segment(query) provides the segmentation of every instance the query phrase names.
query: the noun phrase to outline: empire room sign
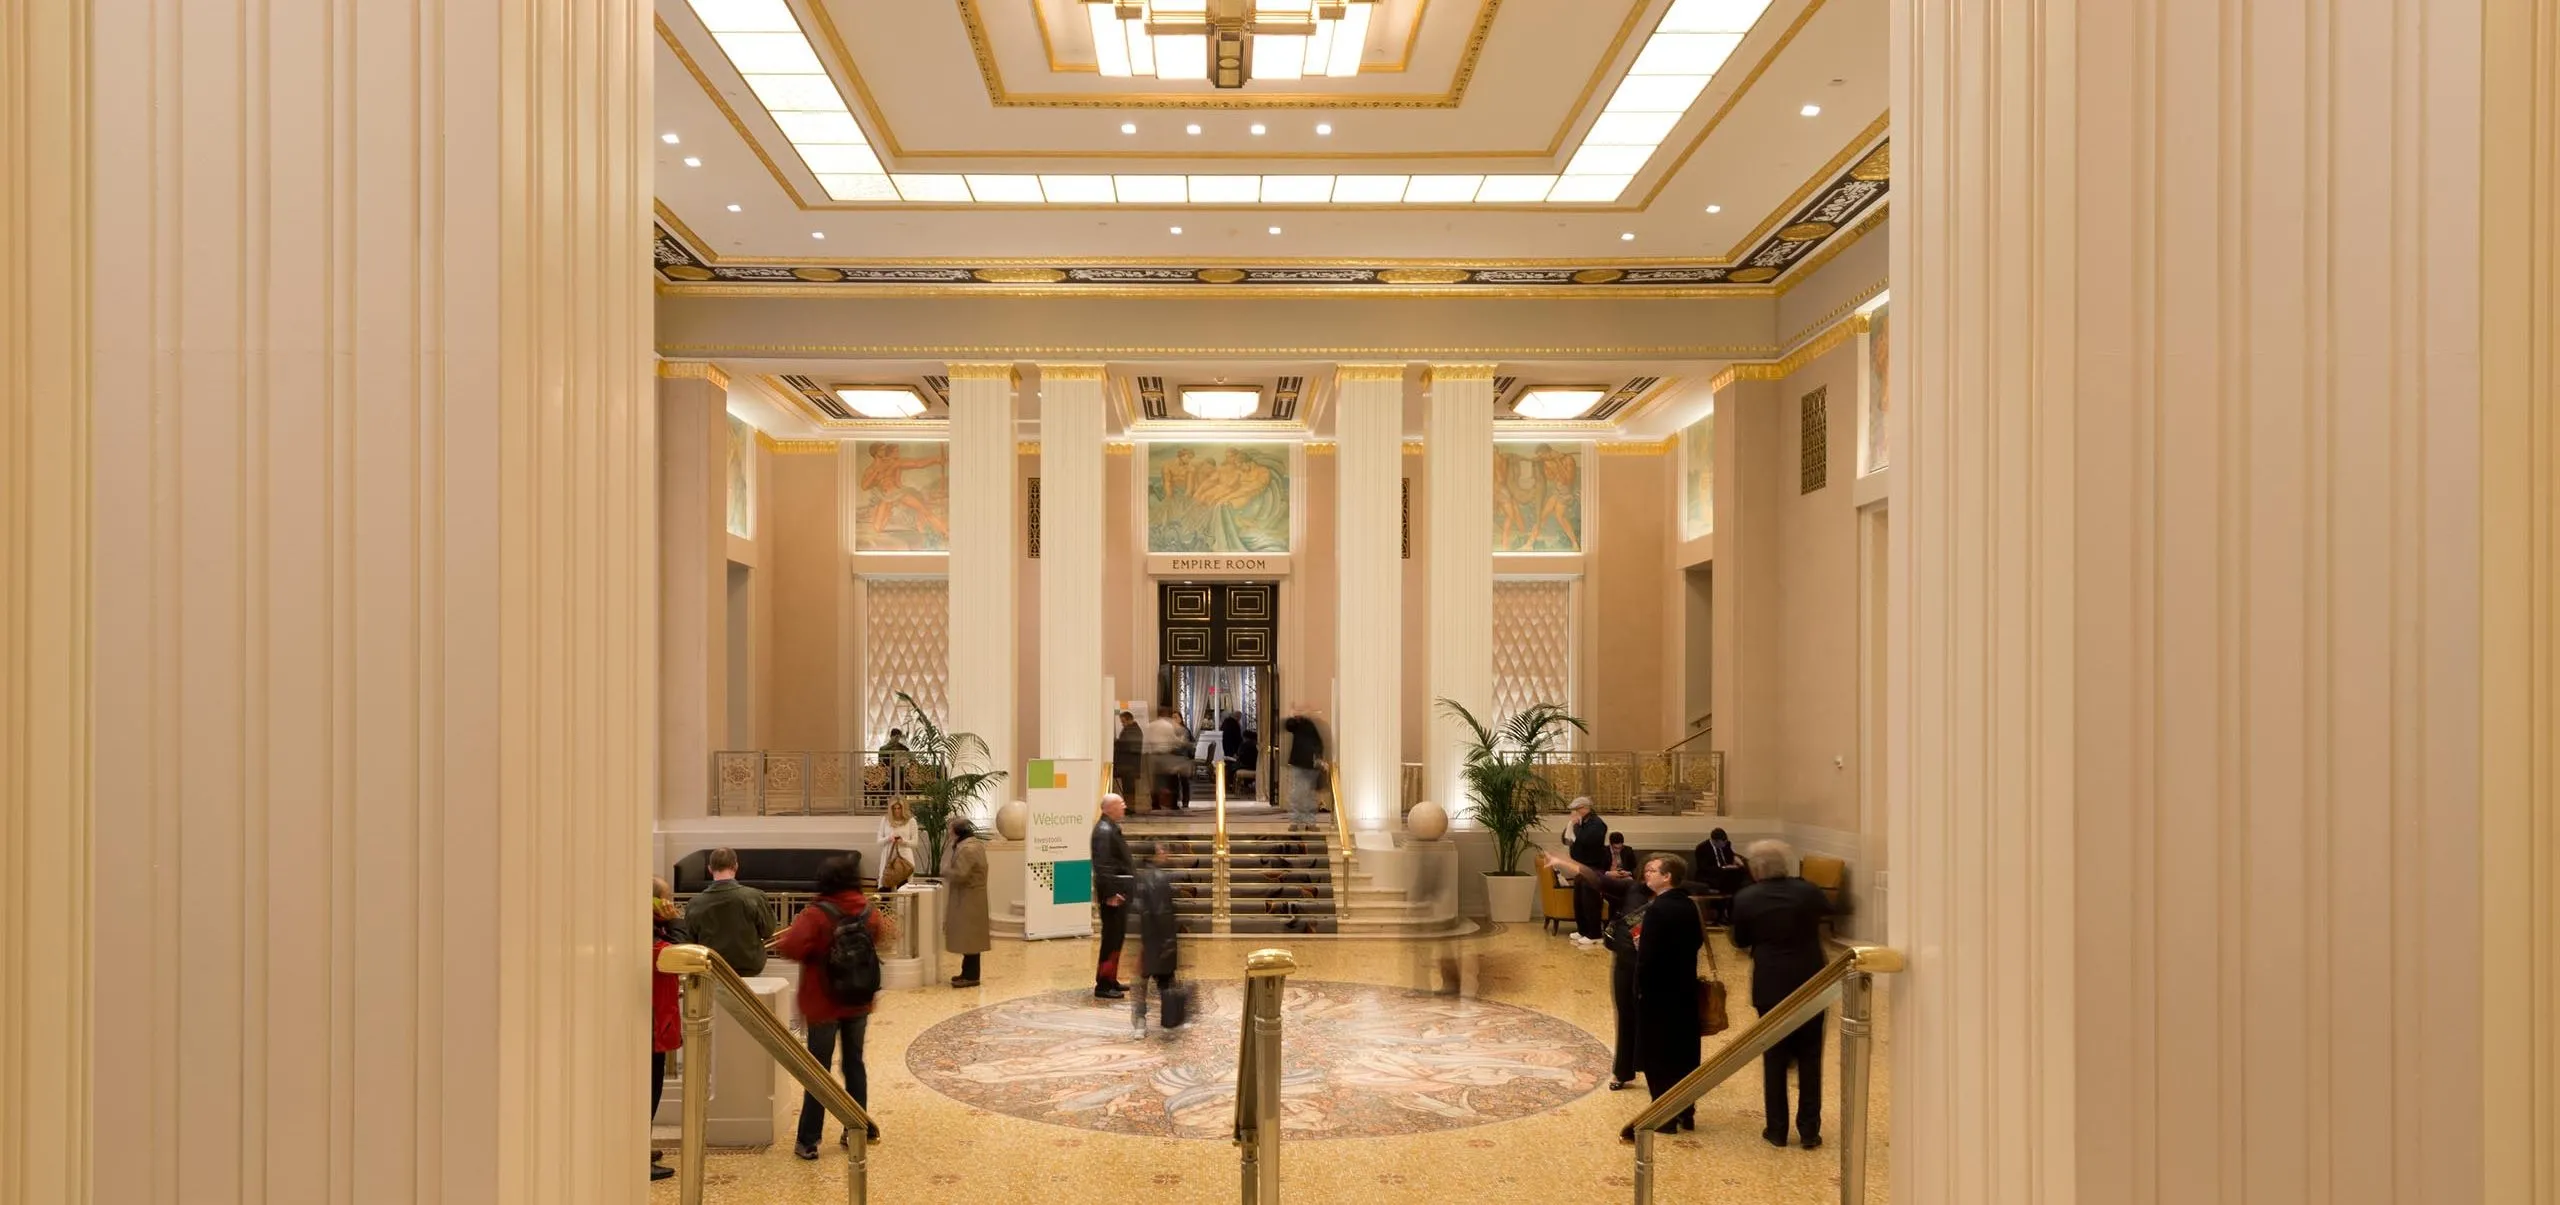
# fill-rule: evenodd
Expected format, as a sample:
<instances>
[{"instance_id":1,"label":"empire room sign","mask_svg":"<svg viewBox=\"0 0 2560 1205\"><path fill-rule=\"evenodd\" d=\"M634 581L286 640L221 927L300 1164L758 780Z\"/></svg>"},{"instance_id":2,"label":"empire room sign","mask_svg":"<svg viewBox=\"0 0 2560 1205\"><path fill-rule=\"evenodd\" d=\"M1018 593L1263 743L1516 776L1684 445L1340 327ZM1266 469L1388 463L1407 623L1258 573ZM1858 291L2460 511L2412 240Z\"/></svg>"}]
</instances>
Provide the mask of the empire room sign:
<instances>
[{"instance_id":1,"label":"empire room sign","mask_svg":"<svg viewBox=\"0 0 2560 1205\"><path fill-rule=\"evenodd\" d=\"M1290 554L1169 554L1159 553L1148 555L1147 568L1150 575L1161 577L1214 579L1221 578L1273 578L1289 575Z\"/></svg>"}]
</instances>

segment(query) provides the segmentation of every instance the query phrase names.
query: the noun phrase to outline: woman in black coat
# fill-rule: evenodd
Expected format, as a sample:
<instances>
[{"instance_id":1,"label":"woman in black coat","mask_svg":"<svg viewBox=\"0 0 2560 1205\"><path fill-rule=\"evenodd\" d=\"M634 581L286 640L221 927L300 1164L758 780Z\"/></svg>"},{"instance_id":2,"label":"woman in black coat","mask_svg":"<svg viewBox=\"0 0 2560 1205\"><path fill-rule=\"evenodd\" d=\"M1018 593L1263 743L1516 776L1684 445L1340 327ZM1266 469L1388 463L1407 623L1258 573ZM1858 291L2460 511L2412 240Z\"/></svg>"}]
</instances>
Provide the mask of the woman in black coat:
<instances>
[{"instance_id":1,"label":"woman in black coat","mask_svg":"<svg viewBox=\"0 0 2560 1205\"><path fill-rule=\"evenodd\" d=\"M1632 923L1636 957L1638 1056L1650 1096L1657 1099L1699 1066L1703 1036L1699 1016L1698 958L1706 939L1700 911L1682 886L1687 870L1682 860L1673 855L1654 855L1644 860L1641 878L1654 896ZM1694 1107L1684 1110L1665 1131L1696 1128ZM1632 1126L1622 1130L1621 1140L1633 1141Z\"/></svg>"}]
</instances>

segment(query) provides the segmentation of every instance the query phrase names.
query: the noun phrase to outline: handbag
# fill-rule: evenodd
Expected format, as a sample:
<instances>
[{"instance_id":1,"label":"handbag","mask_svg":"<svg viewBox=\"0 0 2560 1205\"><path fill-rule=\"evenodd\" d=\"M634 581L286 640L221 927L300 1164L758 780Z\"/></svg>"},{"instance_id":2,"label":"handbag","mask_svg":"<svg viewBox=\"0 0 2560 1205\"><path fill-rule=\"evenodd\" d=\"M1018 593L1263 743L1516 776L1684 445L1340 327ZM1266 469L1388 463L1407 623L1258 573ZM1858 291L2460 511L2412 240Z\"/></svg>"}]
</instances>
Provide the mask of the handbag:
<instances>
[{"instance_id":1,"label":"handbag","mask_svg":"<svg viewBox=\"0 0 2560 1205\"><path fill-rule=\"evenodd\" d=\"M1711 1036L1725 1031L1730 1025L1727 1007L1727 990L1720 978L1720 970L1713 946L1712 934L1703 929L1704 918L1702 914L1702 944L1707 956L1709 973L1700 980L1698 999L1699 1017L1702 1035ZM1704 901L1697 901L1703 915Z\"/></svg>"},{"instance_id":2,"label":"handbag","mask_svg":"<svg viewBox=\"0 0 2560 1205\"><path fill-rule=\"evenodd\" d=\"M897 891L912 878L914 871L913 864L903 851L904 843L899 842L885 864L879 877L878 889L884 893Z\"/></svg>"}]
</instances>

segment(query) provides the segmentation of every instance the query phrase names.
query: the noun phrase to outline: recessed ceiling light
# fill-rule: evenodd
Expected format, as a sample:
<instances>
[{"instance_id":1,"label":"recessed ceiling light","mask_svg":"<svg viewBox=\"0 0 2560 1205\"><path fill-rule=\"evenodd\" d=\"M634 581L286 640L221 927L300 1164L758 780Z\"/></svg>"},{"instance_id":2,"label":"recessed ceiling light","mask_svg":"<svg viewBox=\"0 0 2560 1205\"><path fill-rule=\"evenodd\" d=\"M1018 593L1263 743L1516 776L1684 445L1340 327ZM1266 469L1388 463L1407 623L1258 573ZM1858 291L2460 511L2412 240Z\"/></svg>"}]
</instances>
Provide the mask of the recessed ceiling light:
<instances>
[{"instance_id":1,"label":"recessed ceiling light","mask_svg":"<svg viewBox=\"0 0 2560 1205\"><path fill-rule=\"evenodd\" d=\"M726 207L728 211L734 213L742 211L742 205L732 203Z\"/></svg>"},{"instance_id":2,"label":"recessed ceiling light","mask_svg":"<svg viewBox=\"0 0 2560 1205\"><path fill-rule=\"evenodd\" d=\"M1711 204L1705 207L1705 212L1709 214L1721 213L1721 205Z\"/></svg>"},{"instance_id":3,"label":"recessed ceiling light","mask_svg":"<svg viewBox=\"0 0 2560 1205\"><path fill-rule=\"evenodd\" d=\"M1330 136L1333 132L1333 126L1329 123L1319 123L1315 128L1315 132L1321 136Z\"/></svg>"},{"instance_id":4,"label":"recessed ceiling light","mask_svg":"<svg viewBox=\"0 0 2560 1205\"><path fill-rule=\"evenodd\" d=\"M1173 226L1169 228L1171 235L1181 235L1184 229L1180 226Z\"/></svg>"},{"instance_id":5,"label":"recessed ceiling light","mask_svg":"<svg viewBox=\"0 0 2560 1205\"><path fill-rule=\"evenodd\" d=\"M1180 406L1185 412L1202 419L1227 420L1248 418L1258 411L1261 403L1260 390L1254 387L1185 387L1179 390Z\"/></svg>"},{"instance_id":6,"label":"recessed ceiling light","mask_svg":"<svg viewBox=\"0 0 2560 1205\"><path fill-rule=\"evenodd\" d=\"M1250 126L1250 134L1257 136L1263 136L1266 132L1266 126L1262 123L1255 123Z\"/></svg>"},{"instance_id":7,"label":"recessed ceiling light","mask_svg":"<svg viewBox=\"0 0 2560 1205\"><path fill-rule=\"evenodd\" d=\"M825 232L821 231L814 231L811 236L813 239L822 240L826 238Z\"/></svg>"},{"instance_id":8,"label":"recessed ceiling light","mask_svg":"<svg viewBox=\"0 0 2560 1205\"><path fill-rule=\"evenodd\" d=\"M1186 126L1186 133L1195 136L1201 134L1202 128L1198 123L1191 123Z\"/></svg>"},{"instance_id":9,"label":"recessed ceiling light","mask_svg":"<svg viewBox=\"0 0 2560 1205\"><path fill-rule=\"evenodd\" d=\"M673 132L662 133L662 141L668 144L676 144L680 142L680 136Z\"/></svg>"},{"instance_id":10,"label":"recessed ceiling light","mask_svg":"<svg viewBox=\"0 0 2560 1205\"><path fill-rule=\"evenodd\" d=\"M920 393L913 386L893 385L851 385L834 387L836 397L857 414L874 419L897 419L912 418L924 413L927 407Z\"/></svg>"},{"instance_id":11,"label":"recessed ceiling light","mask_svg":"<svg viewBox=\"0 0 2560 1205\"><path fill-rule=\"evenodd\" d=\"M1120 127L1120 131L1125 135L1134 135L1137 131L1137 126L1132 122L1123 122Z\"/></svg>"},{"instance_id":12,"label":"recessed ceiling light","mask_svg":"<svg viewBox=\"0 0 2560 1205\"><path fill-rule=\"evenodd\" d=\"M702 163L701 159L697 157L686 157L683 161L684 165L690 167L700 167Z\"/></svg>"},{"instance_id":13,"label":"recessed ceiling light","mask_svg":"<svg viewBox=\"0 0 2560 1205\"><path fill-rule=\"evenodd\" d=\"M1814 104L1805 104L1800 110L1800 115L1806 117L1815 117L1821 113L1821 106Z\"/></svg>"},{"instance_id":14,"label":"recessed ceiling light","mask_svg":"<svg viewBox=\"0 0 2560 1205\"><path fill-rule=\"evenodd\" d=\"M1282 226L1274 226L1268 227L1268 233L1271 235L1278 235L1282 233Z\"/></svg>"},{"instance_id":15,"label":"recessed ceiling light","mask_svg":"<svg viewBox=\"0 0 2560 1205\"><path fill-rule=\"evenodd\" d=\"M1609 395L1609 388L1597 386L1533 386L1524 390L1513 404L1513 411L1523 418L1545 420L1569 420L1581 417Z\"/></svg>"},{"instance_id":16,"label":"recessed ceiling light","mask_svg":"<svg viewBox=\"0 0 2560 1205\"><path fill-rule=\"evenodd\" d=\"M1634 232L1623 232L1620 236L1622 241L1632 241L1635 237Z\"/></svg>"}]
</instances>

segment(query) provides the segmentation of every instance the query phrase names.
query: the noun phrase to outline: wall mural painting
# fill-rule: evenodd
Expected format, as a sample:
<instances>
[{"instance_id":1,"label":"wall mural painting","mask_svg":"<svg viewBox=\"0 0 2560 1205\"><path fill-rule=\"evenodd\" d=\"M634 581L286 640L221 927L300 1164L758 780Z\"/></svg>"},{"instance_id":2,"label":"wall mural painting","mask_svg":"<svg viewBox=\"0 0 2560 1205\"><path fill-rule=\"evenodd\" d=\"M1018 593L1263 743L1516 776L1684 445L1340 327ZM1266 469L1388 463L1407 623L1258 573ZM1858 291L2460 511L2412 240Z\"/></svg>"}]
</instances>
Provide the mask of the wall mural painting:
<instances>
[{"instance_id":1,"label":"wall mural painting","mask_svg":"<svg viewBox=\"0 0 2560 1205\"><path fill-rule=\"evenodd\" d=\"M1147 444L1148 550L1155 553L1288 553L1291 525L1289 460L1283 445Z\"/></svg>"},{"instance_id":2,"label":"wall mural painting","mask_svg":"<svg viewBox=\"0 0 2560 1205\"><path fill-rule=\"evenodd\" d=\"M1494 447L1494 502L1497 552L1580 553L1583 546L1583 503L1581 445L1565 443L1497 443Z\"/></svg>"},{"instance_id":3,"label":"wall mural painting","mask_svg":"<svg viewBox=\"0 0 2560 1205\"><path fill-rule=\"evenodd\" d=\"M948 551L949 543L949 444L940 442L858 441L855 456L860 467L859 506L854 545L857 551L892 552Z\"/></svg>"},{"instance_id":4,"label":"wall mural painting","mask_svg":"<svg viewBox=\"0 0 2560 1205\"><path fill-rule=\"evenodd\" d=\"M1711 534L1714 526L1714 414L1710 413L1681 431L1683 514L1684 538L1694 539Z\"/></svg>"},{"instance_id":5,"label":"wall mural painting","mask_svg":"<svg viewBox=\"0 0 2560 1205\"><path fill-rule=\"evenodd\" d=\"M1889 467L1889 451L1886 440L1889 405L1889 334L1887 306L1879 306L1868 314L1867 353L1866 357L1865 462L1861 473L1870 473Z\"/></svg>"},{"instance_id":6,"label":"wall mural painting","mask_svg":"<svg viewBox=\"0 0 2560 1205\"><path fill-rule=\"evenodd\" d=\"M751 465L754 446L754 429L736 416L728 416L726 466L727 484L726 531L742 538L753 538L753 521L751 483Z\"/></svg>"}]
</instances>

